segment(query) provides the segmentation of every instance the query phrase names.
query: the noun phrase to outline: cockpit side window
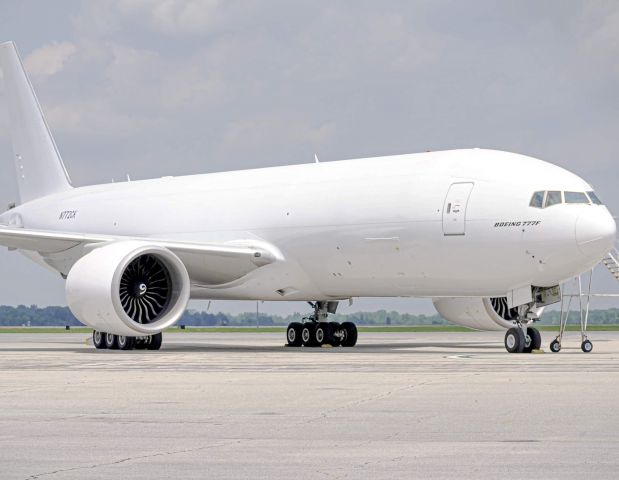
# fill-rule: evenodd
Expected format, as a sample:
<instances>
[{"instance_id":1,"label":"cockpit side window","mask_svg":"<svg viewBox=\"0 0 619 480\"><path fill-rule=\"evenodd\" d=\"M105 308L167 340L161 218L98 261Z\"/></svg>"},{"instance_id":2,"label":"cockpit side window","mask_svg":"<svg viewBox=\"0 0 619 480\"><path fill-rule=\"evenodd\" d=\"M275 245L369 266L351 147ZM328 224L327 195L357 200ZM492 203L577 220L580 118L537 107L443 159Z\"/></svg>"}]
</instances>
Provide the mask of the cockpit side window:
<instances>
[{"instance_id":1,"label":"cockpit side window","mask_svg":"<svg viewBox=\"0 0 619 480\"><path fill-rule=\"evenodd\" d=\"M545 206L546 208L557 204L561 204L562 202L562 195L561 191L548 191L546 197Z\"/></svg>"},{"instance_id":2,"label":"cockpit side window","mask_svg":"<svg viewBox=\"0 0 619 480\"><path fill-rule=\"evenodd\" d=\"M591 192L587 192L587 194L593 204L598 205L603 205L602 201L599 198L593 191L589 191Z\"/></svg>"},{"instance_id":3,"label":"cockpit side window","mask_svg":"<svg viewBox=\"0 0 619 480\"><path fill-rule=\"evenodd\" d=\"M545 191L539 191L534 193L531 199L530 204L531 207L539 208L543 208L544 195Z\"/></svg>"},{"instance_id":4,"label":"cockpit side window","mask_svg":"<svg viewBox=\"0 0 619 480\"><path fill-rule=\"evenodd\" d=\"M589 200L587 196L584 192L573 192L565 191L564 194L566 204L589 204Z\"/></svg>"}]
</instances>

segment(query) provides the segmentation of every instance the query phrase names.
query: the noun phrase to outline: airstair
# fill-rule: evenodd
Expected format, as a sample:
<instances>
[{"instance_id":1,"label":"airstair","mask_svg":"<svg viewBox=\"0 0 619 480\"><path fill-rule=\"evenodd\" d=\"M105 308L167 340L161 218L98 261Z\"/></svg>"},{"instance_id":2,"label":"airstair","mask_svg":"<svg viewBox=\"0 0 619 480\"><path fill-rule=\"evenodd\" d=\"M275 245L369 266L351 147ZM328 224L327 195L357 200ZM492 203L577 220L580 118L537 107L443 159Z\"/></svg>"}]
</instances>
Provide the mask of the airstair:
<instances>
[{"instance_id":1,"label":"airstair","mask_svg":"<svg viewBox=\"0 0 619 480\"><path fill-rule=\"evenodd\" d=\"M619 297L619 294L591 294L591 288L593 269L589 273L588 281L586 285L586 291L583 290L583 285L581 276L575 278L577 289L577 294L568 294L564 292L565 284L562 287L562 293L559 334L556 338L550 345L551 351L556 352L561 351L561 344L572 305L572 300L577 298L578 308L580 310L581 344L582 350L587 353L593 349L592 344L587 337L587 329L590 303L592 297ZM615 279L619 282L619 242L616 242L616 246L605 256L601 262L607 269ZM565 300L567 300L567 309L565 306Z\"/></svg>"},{"instance_id":2,"label":"airstair","mask_svg":"<svg viewBox=\"0 0 619 480\"><path fill-rule=\"evenodd\" d=\"M602 261L603 265L607 268L617 281L619 281L619 251L616 246Z\"/></svg>"}]
</instances>

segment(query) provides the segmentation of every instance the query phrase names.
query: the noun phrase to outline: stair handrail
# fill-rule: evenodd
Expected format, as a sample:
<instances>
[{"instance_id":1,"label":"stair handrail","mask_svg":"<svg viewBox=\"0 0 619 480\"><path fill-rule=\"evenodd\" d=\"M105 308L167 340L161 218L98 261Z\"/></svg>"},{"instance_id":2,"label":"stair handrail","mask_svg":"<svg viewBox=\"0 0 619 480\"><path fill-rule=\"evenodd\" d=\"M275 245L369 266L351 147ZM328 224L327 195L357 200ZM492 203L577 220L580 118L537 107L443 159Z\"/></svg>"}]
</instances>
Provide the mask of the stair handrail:
<instances>
[{"instance_id":1,"label":"stair handrail","mask_svg":"<svg viewBox=\"0 0 619 480\"><path fill-rule=\"evenodd\" d=\"M613 248L606 256L604 260L609 259L613 261L614 263L619 264L619 251L617 248Z\"/></svg>"}]
</instances>

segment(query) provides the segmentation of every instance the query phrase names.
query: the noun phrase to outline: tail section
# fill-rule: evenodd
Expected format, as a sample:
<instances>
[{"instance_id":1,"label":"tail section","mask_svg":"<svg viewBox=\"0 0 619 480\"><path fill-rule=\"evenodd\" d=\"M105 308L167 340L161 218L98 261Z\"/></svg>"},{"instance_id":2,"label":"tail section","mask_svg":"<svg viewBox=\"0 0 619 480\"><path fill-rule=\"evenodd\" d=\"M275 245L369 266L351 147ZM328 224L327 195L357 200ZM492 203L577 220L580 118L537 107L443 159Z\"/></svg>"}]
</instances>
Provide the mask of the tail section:
<instances>
[{"instance_id":1,"label":"tail section","mask_svg":"<svg viewBox=\"0 0 619 480\"><path fill-rule=\"evenodd\" d=\"M29 79L26 73L14 43L0 43L0 68L3 74L5 97L8 108L11 133L20 199L22 203L41 197L71 189L69 178Z\"/></svg>"}]
</instances>

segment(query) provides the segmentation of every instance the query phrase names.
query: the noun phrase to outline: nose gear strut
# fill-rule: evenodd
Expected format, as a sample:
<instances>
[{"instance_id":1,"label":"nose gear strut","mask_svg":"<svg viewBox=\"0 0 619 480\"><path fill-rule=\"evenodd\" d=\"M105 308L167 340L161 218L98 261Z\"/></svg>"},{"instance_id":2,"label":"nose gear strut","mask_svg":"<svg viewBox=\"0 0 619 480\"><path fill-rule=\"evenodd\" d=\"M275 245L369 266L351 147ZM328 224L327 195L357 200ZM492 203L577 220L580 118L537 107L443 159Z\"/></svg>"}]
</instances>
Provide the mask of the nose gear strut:
<instances>
[{"instance_id":1,"label":"nose gear strut","mask_svg":"<svg viewBox=\"0 0 619 480\"><path fill-rule=\"evenodd\" d=\"M540 332L535 328L530 325L539 320L538 314L534 311L536 304L532 302L527 304L519 306L517 309L518 313L517 317L514 321L515 326L508 329L505 336L505 348L510 353L530 353L535 350L540 350L542 340Z\"/></svg>"}]
</instances>

